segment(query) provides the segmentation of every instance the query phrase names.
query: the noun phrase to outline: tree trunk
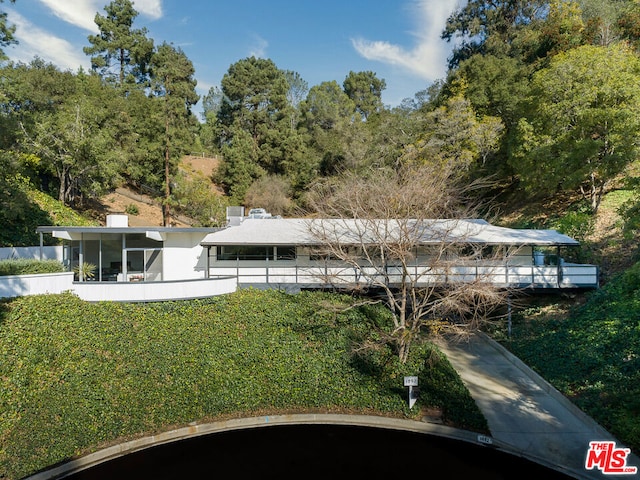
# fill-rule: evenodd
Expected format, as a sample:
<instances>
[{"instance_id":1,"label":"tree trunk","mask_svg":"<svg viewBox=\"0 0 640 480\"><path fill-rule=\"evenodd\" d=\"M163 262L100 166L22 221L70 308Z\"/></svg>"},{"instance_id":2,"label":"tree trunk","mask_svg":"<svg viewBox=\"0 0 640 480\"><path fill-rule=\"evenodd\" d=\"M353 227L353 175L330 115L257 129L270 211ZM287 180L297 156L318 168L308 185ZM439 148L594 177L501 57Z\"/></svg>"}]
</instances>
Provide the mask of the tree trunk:
<instances>
[{"instance_id":1,"label":"tree trunk","mask_svg":"<svg viewBox=\"0 0 640 480\"><path fill-rule=\"evenodd\" d=\"M125 71L125 51L124 49L120 49L120 73L119 71L120 86L122 87L124 83Z\"/></svg>"},{"instance_id":2,"label":"tree trunk","mask_svg":"<svg viewBox=\"0 0 640 480\"><path fill-rule=\"evenodd\" d=\"M168 115L165 121L165 133L166 137L165 154L165 196L163 204L163 222L165 227L171 226L171 217L169 203L171 191L170 190L170 151L169 128L169 120Z\"/></svg>"}]
</instances>

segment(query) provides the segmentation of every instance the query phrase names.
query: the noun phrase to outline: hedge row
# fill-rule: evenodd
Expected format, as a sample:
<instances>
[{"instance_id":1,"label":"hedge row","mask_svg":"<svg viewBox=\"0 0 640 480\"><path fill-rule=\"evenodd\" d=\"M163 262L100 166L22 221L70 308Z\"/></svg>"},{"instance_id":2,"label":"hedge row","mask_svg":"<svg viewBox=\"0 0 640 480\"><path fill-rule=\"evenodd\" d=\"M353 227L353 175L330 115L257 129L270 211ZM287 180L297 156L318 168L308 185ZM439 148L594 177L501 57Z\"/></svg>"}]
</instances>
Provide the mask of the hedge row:
<instances>
[{"instance_id":1,"label":"hedge row","mask_svg":"<svg viewBox=\"0 0 640 480\"><path fill-rule=\"evenodd\" d=\"M46 260L22 259L14 259L0 260L0 276L13 275L39 274L46 273L56 273L65 271L63 266L58 260Z\"/></svg>"},{"instance_id":2,"label":"hedge row","mask_svg":"<svg viewBox=\"0 0 640 480\"><path fill-rule=\"evenodd\" d=\"M380 324L390 321L386 310L377 305L334 313L348 304L349 298L325 293L303 293L294 296L275 291L262 292L247 290L212 299L148 304L87 303L70 294L27 297L4 303L0 324L0 478L16 479L65 459L84 454L115 441L145 435L192 422L212 420L226 416L247 416L261 412L296 411L356 412L413 418L420 415L418 407L408 411L402 375L419 375L422 395L418 405L441 407L449 424L484 432L487 424L450 364L432 345L421 345L415 352L413 363L401 366L390 352L384 350L360 355L354 353L353 345L370 335L372 322Z\"/></svg>"}]
</instances>

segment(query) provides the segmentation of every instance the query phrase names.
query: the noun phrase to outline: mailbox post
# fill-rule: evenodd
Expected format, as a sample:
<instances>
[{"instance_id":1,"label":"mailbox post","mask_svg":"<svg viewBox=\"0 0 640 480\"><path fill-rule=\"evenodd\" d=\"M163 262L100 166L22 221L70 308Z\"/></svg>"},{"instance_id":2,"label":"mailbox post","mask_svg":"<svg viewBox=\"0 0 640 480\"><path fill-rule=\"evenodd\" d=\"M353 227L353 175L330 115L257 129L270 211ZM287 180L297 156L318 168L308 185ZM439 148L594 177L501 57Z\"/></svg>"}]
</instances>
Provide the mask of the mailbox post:
<instances>
[{"instance_id":1,"label":"mailbox post","mask_svg":"<svg viewBox=\"0 0 640 480\"><path fill-rule=\"evenodd\" d=\"M408 404L410 409L413 407L418 397L419 392L418 383L418 376L404 376L404 386L408 388Z\"/></svg>"}]
</instances>

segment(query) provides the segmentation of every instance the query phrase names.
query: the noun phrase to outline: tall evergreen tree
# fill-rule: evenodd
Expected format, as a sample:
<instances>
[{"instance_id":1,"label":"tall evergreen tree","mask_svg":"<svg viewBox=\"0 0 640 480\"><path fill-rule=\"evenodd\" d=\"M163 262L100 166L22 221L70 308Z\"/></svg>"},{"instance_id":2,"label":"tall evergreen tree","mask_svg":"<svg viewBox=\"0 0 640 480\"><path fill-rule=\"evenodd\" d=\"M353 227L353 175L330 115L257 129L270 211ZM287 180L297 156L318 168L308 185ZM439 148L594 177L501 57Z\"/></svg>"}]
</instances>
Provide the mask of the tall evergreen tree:
<instances>
[{"instance_id":1,"label":"tall evergreen tree","mask_svg":"<svg viewBox=\"0 0 640 480\"><path fill-rule=\"evenodd\" d=\"M301 103L302 117L302 125L309 137L309 144L316 152L317 157L321 159L320 168L322 173L328 175L352 165L346 165L347 149L346 132L353 124L353 119L355 112L355 104L341 88L336 81L326 81L311 88L305 100Z\"/></svg>"},{"instance_id":2,"label":"tall evergreen tree","mask_svg":"<svg viewBox=\"0 0 640 480\"><path fill-rule=\"evenodd\" d=\"M545 16L548 10L548 0L468 0L466 5L460 7L449 16L441 38L449 41L457 39L449 64L452 68L457 66L460 62L478 53L484 54L489 53L496 55L516 55L520 53L519 44L516 40L521 30L526 29Z\"/></svg>"},{"instance_id":3,"label":"tall evergreen tree","mask_svg":"<svg viewBox=\"0 0 640 480\"><path fill-rule=\"evenodd\" d=\"M192 63L181 49L174 47L166 42L159 46L152 59L151 66L152 91L156 97L163 105L164 129L163 155L164 161L164 187L163 220L165 226L170 226L171 220L170 208L171 194L171 176L174 172L180 159L184 153L188 152L193 143L196 120L191 111L191 107L196 104L200 97L195 93L196 82L194 78L195 71Z\"/></svg>"},{"instance_id":4,"label":"tall evergreen tree","mask_svg":"<svg viewBox=\"0 0 640 480\"><path fill-rule=\"evenodd\" d=\"M228 192L233 194L234 201L242 202L245 194L251 183L265 174L285 175L293 185L299 187L308 181L313 166L305 163L308 159L305 150L305 144L292 124L293 108L288 98L292 90L286 73L278 68L272 60L250 57L232 64L221 82L223 100L217 115L218 132L223 149L223 157L219 177ZM289 79L296 76L288 73Z\"/></svg>"},{"instance_id":5,"label":"tall evergreen tree","mask_svg":"<svg viewBox=\"0 0 640 480\"><path fill-rule=\"evenodd\" d=\"M1 48L17 42L14 37L15 29L15 25L9 25L7 22L7 13L0 11L0 46ZM5 59L6 57L2 49L0 48L0 60ZM15 2L15 0L11 0L11 4ZM4 0L0 0L1 4Z\"/></svg>"},{"instance_id":6,"label":"tall evergreen tree","mask_svg":"<svg viewBox=\"0 0 640 480\"><path fill-rule=\"evenodd\" d=\"M83 48L86 55L91 55L92 68L100 73L102 77L122 87L126 83L145 83L148 78L148 66L153 50L153 40L147 38L147 28L133 29L133 23L138 14L130 0L114 0L105 7L106 15L95 14L95 22L101 32L97 35L90 35L88 39L92 46Z\"/></svg>"},{"instance_id":7,"label":"tall evergreen tree","mask_svg":"<svg viewBox=\"0 0 640 480\"><path fill-rule=\"evenodd\" d=\"M386 88L386 83L384 79L379 79L373 71L355 72L351 71L344 80L343 85L344 90L348 97L355 103L356 111L360 113L365 121L371 114L380 111L383 106L381 98L382 91Z\"/></svg>"}]
</instances>

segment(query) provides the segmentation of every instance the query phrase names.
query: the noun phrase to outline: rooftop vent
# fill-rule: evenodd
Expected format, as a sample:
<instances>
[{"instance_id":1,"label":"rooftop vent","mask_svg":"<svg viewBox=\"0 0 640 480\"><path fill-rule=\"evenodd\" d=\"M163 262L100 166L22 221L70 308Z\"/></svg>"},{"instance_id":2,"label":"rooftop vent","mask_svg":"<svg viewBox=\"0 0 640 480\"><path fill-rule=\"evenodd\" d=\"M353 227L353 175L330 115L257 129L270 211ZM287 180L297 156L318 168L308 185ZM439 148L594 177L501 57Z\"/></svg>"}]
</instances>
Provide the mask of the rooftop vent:
<instances>
[{"instance_id":1,"label":"rooftop vent","mask_svg":"<svg viewBox=\"0 0 640 480\"><path fill-rule=\"evenodd\" d=\"M231 226L235 226L240 225L244 218L244 207L240 206L228 206L226 210L227 225Z\"/></svg>"}]
</instances>

